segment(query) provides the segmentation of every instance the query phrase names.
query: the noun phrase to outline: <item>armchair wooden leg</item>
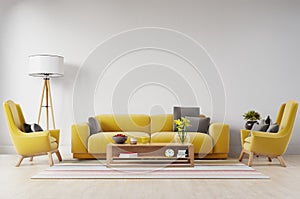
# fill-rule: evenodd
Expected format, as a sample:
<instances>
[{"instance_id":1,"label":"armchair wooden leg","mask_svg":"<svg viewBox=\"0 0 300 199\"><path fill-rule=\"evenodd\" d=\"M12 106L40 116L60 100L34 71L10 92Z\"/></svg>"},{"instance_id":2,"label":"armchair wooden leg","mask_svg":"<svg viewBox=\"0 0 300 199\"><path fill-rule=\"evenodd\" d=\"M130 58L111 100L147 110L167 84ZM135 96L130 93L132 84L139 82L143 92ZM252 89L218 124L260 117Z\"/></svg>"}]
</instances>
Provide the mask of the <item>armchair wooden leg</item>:
<instances>
[{"instance_id":1,"label":"armchair wooden leg","mask_svg":"<svg viewBox=\"0 0 300 199\"><path fill-rule=\"evenodd\" d=\"M32 162L33 161L33 157L34 156L30 157L30 161Z\"/></svg>"},{"instance_id":2,"label":"armchair wooden leg","mask_svg":"<svg viewBox=\"0 0 300 199\"><path fill-rule=\"evenodd\" d=\"M270 157L268 157L268 161L271 162L272 162L272 158Z\"/></svg>"},{"instance_id":3,"label":"armchair wooden leg","mask_svg":"<svg viewBox=\"0 0 300 199\"><path fill-rule=\"evenodd\" d=\"M53 166L53 163L52 152L48 152L49 164L51 166Z\"/></svg>"},{"instance_id":4,"label":"armchair wooden leg","mask_svg":"<svg viewBox=\"0 0 300 199\"><path fill-rule=\"evenodd\" d=\"M251 167L252 166L254 153L252 152L250 152L249 155L248 166Z\"/></svg>"},{"instance_id":5,"label":"armchair wooden leg","mask_svg":"<svg viewBox=\"0 0 300 199\"><path fill-rule=\"evenodd\" d=\"M56 155L59 161L60 161L61 163L62 159L61 155L58 149L56 152Z\"/></svg>"},{"instance_id":6,"label":"armchair wooden leg","mask_svg":"<svg viewBox=\"0 0 300 199\"><path fill-rule=\"evenodd\" d=\"M18 162L17 161L16 167L19 167L21 163L25 157L24 156L20 156Z\"/></svg>"},{"instance_id":7,"label":"armchair wooden leg","mask_svg":"<svg viewBox=\"0 0 300 199\"><path fill-rule=\"evenodd\" d=\"M277 156L277 158L279 161L281 165L281 166L286 167L286 164L282 156Z\"/></svg>"},{"instance_id":8,"label":"armchair wooden leg","mask_svg":"<svg viewBox=\"0 0 300 199\"><path fill-rule=\"evenodd\" d=\"M245 152L242 150L239 157L239 158L240 163L243 159Z\"/></svg>"}]
</instances>

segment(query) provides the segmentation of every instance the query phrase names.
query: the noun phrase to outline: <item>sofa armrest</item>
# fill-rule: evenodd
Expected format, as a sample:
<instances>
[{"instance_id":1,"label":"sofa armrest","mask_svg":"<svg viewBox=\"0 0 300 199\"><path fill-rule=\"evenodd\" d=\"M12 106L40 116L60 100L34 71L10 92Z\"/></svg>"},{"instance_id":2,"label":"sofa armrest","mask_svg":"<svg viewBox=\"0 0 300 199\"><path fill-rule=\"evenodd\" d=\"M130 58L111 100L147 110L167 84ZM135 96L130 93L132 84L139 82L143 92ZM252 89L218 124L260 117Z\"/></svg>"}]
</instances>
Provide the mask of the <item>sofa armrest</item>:
<instances>
[{"instance_id":1,"label":"sofa armrest","mask_svg":"<svg viewBox=\"0 0 300 199\"><path fill-rule=\"evenodd\" d=\"M36 153L47 152L51 150L50 141L50 133L48 130L44 131L28 133L25 133L19 130L18 131L18 135L14 137L13 141L17 151L19 155L25 155L32 154Z\"/></svg>"},{"instance_id":2,"label":"sofa armrest","mask_svg":"<svg viewBox=\"0 0 300 199\"><path fill-rule=\"evenodd\" d=\"M251 131L250 130L242 129L241 130L241 141L242 147L244 145L245 141L245 140L249 135Z\"/></svg>"},{"instance_id":3,"label":"sofa armrest","mask_svg":"<svg viewBox=\"0 0 300 199\"><path fill-rule=\"evenodd\" d=\"M228 124L220 123L212 123L209 128L209 134L213 139L214 145L213 152L216 153L229 153L229 145L230 129Z\"/></svg>"},{"instance_id":4,"label":"sofa armrest","mask_svg":"<svg viewBox=\"0 0 300 199\"><path fill-rule=\"evenodd\" d=\"M52 130L48 130L50 131L50 135L55 138L58 146L59 146L60 136L60 129L54 129Z\"/></svg>"},{"instance_id":5,"label":"sofa armrest","mask_svg":"<svg viewBox=\"0 0 300 199\"><path fill-rule=\"evenodd\" d=\"M73 124L72 127L72 134L71 149L72 153L86 153L88 152L87 148L88 144L88 139L90 135L90 132L89 127L87 123L82 123L80 124Z\"/></svg>"}]
</instances>

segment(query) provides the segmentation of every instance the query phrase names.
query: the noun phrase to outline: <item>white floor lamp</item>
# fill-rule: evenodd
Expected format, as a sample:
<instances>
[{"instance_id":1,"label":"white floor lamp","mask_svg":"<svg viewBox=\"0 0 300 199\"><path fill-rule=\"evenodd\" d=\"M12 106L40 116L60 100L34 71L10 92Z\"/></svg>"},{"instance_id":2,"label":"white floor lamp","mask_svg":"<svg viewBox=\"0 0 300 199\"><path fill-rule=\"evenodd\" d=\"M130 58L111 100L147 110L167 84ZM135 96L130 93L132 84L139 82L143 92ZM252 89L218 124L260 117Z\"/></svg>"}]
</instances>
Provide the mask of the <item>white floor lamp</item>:
<instances>
[{"instance_id":1,"label":"white floor lamp","mask_svg":"<svg viewBox=\"0 0 300 199\"><path fill-rule=\"evenodd\" d=\"M38 54L36 55L30 55L29 58L29 75L35 77L42 77L44 81L44 82L40 104L38 118L38 124L40 123L40 119L41 115L42 107L46 107L46 127L48 131L49 129L49 106L50 108L52 117L52 121L53 129L55 129L54 113L53 108L51 92L50 87L50 78L55 77L59 77L64 75L64 71L63 66L64 59L62 56L54 55L42 54ZM43 105L44 100L45 98L45 105Z\"/></svg>"}]
</instances>

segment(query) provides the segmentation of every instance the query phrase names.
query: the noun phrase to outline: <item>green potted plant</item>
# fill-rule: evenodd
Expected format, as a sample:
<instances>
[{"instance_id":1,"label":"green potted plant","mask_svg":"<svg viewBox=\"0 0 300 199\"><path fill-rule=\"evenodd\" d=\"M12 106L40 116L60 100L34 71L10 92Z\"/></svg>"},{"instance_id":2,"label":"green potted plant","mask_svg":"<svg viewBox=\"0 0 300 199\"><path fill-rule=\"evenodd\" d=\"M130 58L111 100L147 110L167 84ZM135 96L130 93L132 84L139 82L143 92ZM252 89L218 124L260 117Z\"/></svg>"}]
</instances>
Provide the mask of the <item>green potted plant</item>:
<instances>
[{"instance_id":1,"label":"green potted plant","mask_svg":"<svg viewBox=\"0 0 300 199\"><path fill-rule=\"evenodd\" d=\"M257 111L251 110L243 114L244 120L248 120L247 121L245 125L245 128L249 130L252 129L253 125L256 123L258 123L258 119L259 121L261 117L260 115Z\"/></svg>"}]
</instances>

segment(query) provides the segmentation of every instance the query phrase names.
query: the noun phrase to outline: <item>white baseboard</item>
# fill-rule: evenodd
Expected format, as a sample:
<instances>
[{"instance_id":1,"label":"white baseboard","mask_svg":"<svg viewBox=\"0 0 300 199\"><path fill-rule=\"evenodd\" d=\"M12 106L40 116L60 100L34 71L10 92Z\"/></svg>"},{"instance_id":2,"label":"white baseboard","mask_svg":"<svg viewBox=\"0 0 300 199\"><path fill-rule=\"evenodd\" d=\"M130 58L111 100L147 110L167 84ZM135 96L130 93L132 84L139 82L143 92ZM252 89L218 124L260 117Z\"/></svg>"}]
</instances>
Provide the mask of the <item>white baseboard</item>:
<instances>
[{"instance_id":1,"label":"white baseboard","mask_svg":"<svg viewBox=\"0 0 300 199\"><path fill-rule=\"evenodd\" d=\"M16 152L14 148L14 146L0 146L0 154L16 154Z\"/></svg>"},{"instance_id":2,"label":"white baseboard","mask_svg":"<svg viewBox=\"0 0 300 199\"><path fill-rule=\"evenodd\" d=\"M234 158L238 158L240 154L242 148L240 147L242 146L230 146L230 148L229 157Z\"/></svg>"},{"instance_id":3,"label":"white baseboard","mask_svg":"<svg viewBox=\"0 0 300 199\"><path fill-rule=\"evenodd\" d=\"M293 145L289 145L287 150L286 154L291 155L299 155L300 153L300 146L296 144L291 144Z\"/></svg>"}]
</instances>

